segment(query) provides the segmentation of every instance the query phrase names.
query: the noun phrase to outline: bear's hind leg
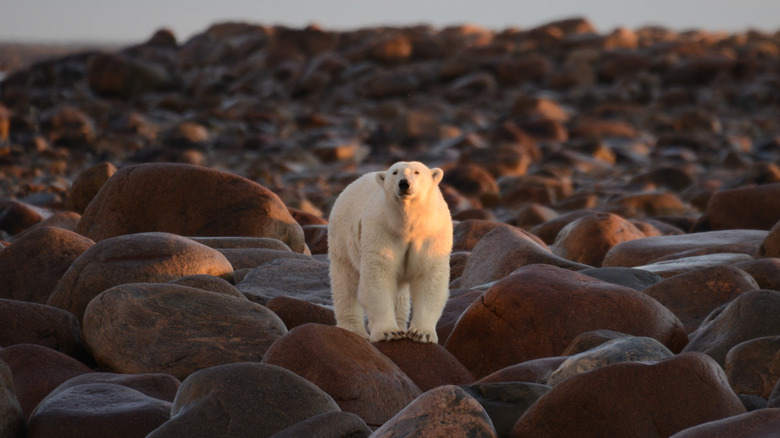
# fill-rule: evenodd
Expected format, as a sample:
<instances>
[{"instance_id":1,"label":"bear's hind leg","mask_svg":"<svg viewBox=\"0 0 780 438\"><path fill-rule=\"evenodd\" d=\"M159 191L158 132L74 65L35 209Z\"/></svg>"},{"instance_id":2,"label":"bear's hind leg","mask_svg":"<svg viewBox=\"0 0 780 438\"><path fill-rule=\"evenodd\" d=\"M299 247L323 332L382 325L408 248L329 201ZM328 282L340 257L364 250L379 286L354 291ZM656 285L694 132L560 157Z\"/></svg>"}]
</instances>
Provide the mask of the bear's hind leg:
<instances>
[{"instance_id":1,"label":"bear's hind leg","mask_svg":"<svg viewBox=\"0 0 780 438\"><path fill-rule=\"evenodd\" d=\"M408 328L408 325L410 313L410 290L408 284L405 284L400 287L396 297L396 301L395 312L398 329L405 332Z\"/></svg>"},{"instance_id":2,"label":"bear's hind leg","mask_svg":"<svg viewBox=\"0 0 780 438\"><path fill-rule=\"evenodd\" d=\"M331 289L336 319L338 327L351 331L366 339L370 338L365 327L365 317L364 312L358 300L358 296L359 272L348 262L331 260L330 274L331 280Z\"/></svg>"}]
</instances>

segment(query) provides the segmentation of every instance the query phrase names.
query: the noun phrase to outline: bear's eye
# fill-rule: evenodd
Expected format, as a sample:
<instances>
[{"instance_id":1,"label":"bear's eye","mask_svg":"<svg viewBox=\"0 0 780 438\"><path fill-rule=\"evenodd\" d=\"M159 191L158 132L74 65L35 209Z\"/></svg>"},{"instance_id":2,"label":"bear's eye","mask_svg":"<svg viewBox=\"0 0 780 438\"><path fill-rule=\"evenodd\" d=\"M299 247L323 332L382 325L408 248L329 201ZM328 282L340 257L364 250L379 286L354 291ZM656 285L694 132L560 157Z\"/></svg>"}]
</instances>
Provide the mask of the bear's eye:
<instances>
[{"instance_id":1,"label":"bear's eye","mask_svg":"<svg viewBox=\"0 0 780 438\"><path fill-rule=\"evenodd\" d=\"M392 174L394 175L397 175L398 173L397 169L395 172L394 170Z\"/></svg>"},{"instance_id":2,"label":"bear's eye","mask_svg":"<svg viewBox=\"0 0 780 438\"><path fill-rule=\"evenodd\" d=\"M419 171L415 171L415 175L419 175L421 173Z\"/></svg>"}]
</instances>

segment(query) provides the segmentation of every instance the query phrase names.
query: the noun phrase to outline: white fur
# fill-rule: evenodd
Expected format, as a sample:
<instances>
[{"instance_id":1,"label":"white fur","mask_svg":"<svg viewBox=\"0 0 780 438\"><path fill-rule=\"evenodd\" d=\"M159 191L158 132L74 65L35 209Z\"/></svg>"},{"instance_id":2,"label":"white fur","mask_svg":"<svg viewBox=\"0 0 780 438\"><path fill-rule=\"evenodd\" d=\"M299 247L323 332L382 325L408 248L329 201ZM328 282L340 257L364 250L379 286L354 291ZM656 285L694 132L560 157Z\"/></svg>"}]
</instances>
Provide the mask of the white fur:
<instances>
[{"instance_id":1,"label":"white fur","mask_svg":"<svg viewBox=\"0 0 780 438\"><path fill-rule=\"evenodd\" d=\"M438 342L435 328L449 294L449 258L452 247L452 222L449 210L438 186L443 174L442 169L430 169L420 162L398 162L384 172L375 172L364 175L349 185L336 200L331 212L328 230L331 288L338 326L356 333L374 342L407 337L419 342ZM408 180L409 188L405 194L399 185L402 179ZM364 315L368 317L368 333L364 321ZM409 323L410 305L414 312Z\"/></svg>"}]
</instances>

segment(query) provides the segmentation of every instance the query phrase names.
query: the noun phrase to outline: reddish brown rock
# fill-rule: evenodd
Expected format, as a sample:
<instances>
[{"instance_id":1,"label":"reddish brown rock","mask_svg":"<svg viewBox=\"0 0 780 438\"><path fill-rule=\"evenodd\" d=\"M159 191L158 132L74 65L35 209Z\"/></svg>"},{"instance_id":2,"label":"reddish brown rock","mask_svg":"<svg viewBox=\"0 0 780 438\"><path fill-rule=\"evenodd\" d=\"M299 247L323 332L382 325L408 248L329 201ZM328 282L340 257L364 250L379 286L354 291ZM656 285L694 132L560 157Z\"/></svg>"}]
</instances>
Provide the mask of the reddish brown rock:
<instances>
[{"instance_id":1,"label":"reddish brown rock","mask_svg":"<svg viewBox=\"0 0 780 438\"><path fill-rule=\"evenodd\" d=\"M727 353L736 345L746 341L766 336L780 336L780 321L777 317L780 311L780 292L768 290L756 290L742 294L721 310L714 312L705 320L700 329L692 335L690 342L683 351L703 352L711 356L720 364L724 364Z\"/></svg>"},{"instance_id":2,"label":"reddish brown rock","mask_svg":"<svg viewBox=\"0 0 780 438\"><path fill-rule=\"evenodd\" d=\"M247 179L228 173L196 166L180 164L161 163L129 166L118 171L108 180L86 210L79 225L78 232L97 241L116 236L134 233L158 231L187 236L248 236L277 238L285 243L294 251L303 252L305 243L302 229L295 221L279 198L269 190Z\"/></svg>"},{"instance_id":3,"label":"reddish brown rock","mask_svg":"<svg viewBox=\"0 0 780 438\"><path fill-rule=\"evenodd\" d=\"M652 364L630 362L615 364L573 377L556 386L531 406L515 425L509 437L540 436L580 436L665 437L692 426L744 413L745 409L739 399L729 387L722 370L713 360L703 354L684 354Z\"/></svg>"},{"instance_id":4,"label":"reddish brown rock","mask_svg":"<svg viewBox=\"0 0 780 438\"><path fill-rule=\"evenodd\" d=\"M465 436L468 430L468 436L484 438L497 437L490 418L482 406L472 397L459 387L448 385L433 389L425 393L416 399L395 416L390 419L371 435L377 438L387 438L401 436Z\"/></svg>"},{"instance_id":5,"label":"reddish brown rock","mask_svg":"<svg viewBox=\"0 0 780 438\"><path fill-rule=\"evenodd\" d=\"M439 344L424 344L405 339L395 341L374 343L374 347L388 357L424 392L436 387L444 385L467 385L474 382L474 378L470 373L461 363Z\"/></svg>"},{"instance_id":6,"label":"reddish brown rock","mask_svg":"<svg viewBox=\"0 0 780 438\"><path fill-rule=\"evenodd\" d=\"M577 219L565 227L558 233L555 242L551 248L553 253L565 259L596 267L600 267L604 257L610 249L621 242L644 238L644 234L631 223L617 215L609 213L598 213Z\"/></svg>"},{"instance_id":7,"label":"reddish brown rock","mask_svg":"<svg viewBox=\"0 0 780 438\"><path fill-rule=\"evenodd\" d=\"M330 396L305 379L283 368L266 364L246 362L221 365L198 371L183 381L172 407L170 420L148 435L149 438L165 438L184 437L201 438L223 436L270 436L295 424L321 414L339 412L339 407Z\"/></svg>"},{"instance_id":8,"label":"reddish brown rock","mask_svg":"<svg viewBox=\"0 0 780 438\"><path fill-rule=\"evenodd\" d=\"M26 233L7 248L0 253L0 297L17 300L41 303L46 303L63 275L74 261L84 252L94 244L91 240L75 233L60 228L48 227L42 227Z\"/></svg>"},{"instance_id":9,"label":"reddish brown rock","mask_svg":"<svg viewBox=\"0 0 780 438\"><path fill-rule=\"evenodd\" d=\"M35 206L15 200L9 199L0 199L0 231L4 231L11 235L14 235L42 221L52 215L51 212Z\"/></svg>"},{"instance_id":10,"label":"reddish brown rock","mask_svg":"<svg viewBox=\"0 0 780 438\"><path fill-rule=\"evenodd\" d=\"M495 228L483 236L474 247L461 277L460 288L471 288L498 280L512 273L515 269L532 264L547 264L569 269L583 269L591 267L558 257L526 232L513 227L503 226Z\"/></svg>"},{"instance_id":11,"label":"reddish brown rock","mask_svg":"<svg viewBox=\"0 0 780 438\"><path fill-rule=\"evenodd\" d=\"M283 323L273 312L262 306L234 297L171 284L135 283L116 286L102 293L90 302L84 314L83 330L85 343L99 365L105 369L120 373L166 373L181 379L200 369L231 362L260 361L267 349L288 331Z\"/></svg>"},{"instance_id":12,"label":"reddish brown rock","mask_svg":"<svg viewBox=\"0 0 780 438\"><path fill-rule=\"evenodd\" d=\"M687 332L691 333L699 327L704 319L715 309L733 300L741 294L753 290L760 288L752 277L740 269L726 265L721 265L701 269L676 275L665 279L660 282L646 288L643 292L655 299L674 313L683 323Z\"/></svg>"},{"instance_id":13,"label":"reddish brown rock","mask_svg":"<svg viewBox=\"0 0 780 438\"><path fill-rule=\"evenodd\" d=\"M403 371L387 357L372 347L370 343L355 334L339 328L307 323L292 330L269 349L263 359L263 363L278 365L288 369L314 383L331 396L344 411L357 414L370 426L378 426L384 423L418 396L422 392Z\"/></svg>"},{"instance_id":14,"label":"reddish brown rock","mask_svg":"<svg viewBox=\"0 0 780 438\"><path fill-rule=\"evenodd\" d=\"M780 336L768 336L745 341L731 348L725 358L724 369L731 385L735 392L739 394L747 394L759 396L765 399L769 398L780 377Z\"/></svg>"},{"instance_id":15,"label":"reddish brown rock","mask_svg":"<svg viewBox=\"0 0 780 438\"><path fill-rule=\"evenodd\" d=\"M31 344L18 344L0 349L0 360L6 363L11 370L13 378L13 388L26 419L41 400L58 386L73 377L93 371L79 361L64 354L42 346Z\"/></svg>"},{"instance_id":16,"label":"reddish brown rock","mask_svg":"<svg viewBox=\"0 0 780 438\"><path fill-rule=\"evenodd\" d=\"M479 378L505 367L533 359L560 355L573 339L582 332L600 329L607 329L637 336L654 337L676 353L687 343L687 337L679 319L653 299L635 290L605 282L550 265L531 265L523 268L494 285L464 312L444 346L469 369L475 377ZM510 344L505 339L513 339Z\"/></svg>"},{"instance_id":17,"label":"reddish brown rock","mask_svg":"<svg viewBox=\"0 0 780 438\"><path fill-rule=\"evenodd\" d=\"M115 166L107 161L93 166L79 174L68 192L66 207L69 210L82 214L85 210L91 201L105 183L117 170Z\"/></svg>"},{"instance_id":18,"label":"reddish brown rock","mask_svg":"<svg viewBox=\"0 0 780 438\"><path fill-rule=\"evenodd\" d=\"M517 382L545 383L553 371L555 371L567 358L567 356L555 356L530 360L498 370L478 380L478 383Z\"/></svg>"},{"instance_id":19,"label":"reddish brown rock","mask_svg":"<svg viewBox=\"0 0 780 438\"><path fill-rule=\"evenodd\" d=\"M441 316L437 324L436 330L440 345L444 345L449 335L463 312L478 298L482 295L483 291L479 290L456 289L450 291L450 296L446 303Z\"/></svg>"},{"instance_id":20,"label":"reddish brown rock","mask_svg":"<svg viewBox=\"0 0 780 438\"><path fill-rule=\"evenodd\" d=\"M747 230L725 230L681 235L651 237L623 242L612 248L604 258L603 266L611 266L634 267L648 264L663 258L667 260L677 258L698 255L704 253L732 253L753 254L767 235L765 231Z\"/></svg>"},{"instance_id":21,"label":"reddish brown rock","mask_svg":"<svg viewBox=\"0 0 780 438\"><path fill-rule=\"evenodd\" d=\"M707 207L706 216L712 230L739 229L746 229L769 230L780 221L780 210L775 208L767 208L767 206L775 204L780 195L780 183L776 183L721 191L713 195Z\"/></svg>"},{"instance_id":22,"label":"reddish brown rock","mask_svg":"<svg viewBox=\"0 0 780 438\"><path fill-rule=\"evenodd\" d=\"M75 260L62 277L48 300L47 304L70 311L81 320L88 303L100 293L114 286L126 283L149 282L165 282L189 275L202 274L221 276L233 272L232 266L219 252L186 238L166 233L142 233L103 240L91 247Z\"/></svg>"},{"instance_id":23,"label":"reddish brown rock","mask_svg":"<svg viewBox=\"0 0 780 438\"><path fill-rule=\"evenodd\" d=\"M10 368L2 361L0 361L0 436L11 438L22 438L26 437L25 418L18 400L14 392L13 383L13 379Z\"/></svg>"},{"instance_id":24,"label":"reddish brown rock","mask_svg":"<svg viewBox=\"0 0 780 438\"><path fill-rule=\"evenodd\" d=\"M471 251L476 245L482 237L497 227L512 227L497 221L474 219L468 219L460 222L454 225L453 234L453 252L464 251ZM548 247L539 239L533 235L520 229L513 228L546 249Z\"/></svg>"},{"instance_id":25,"label":"reddish brown rock","mask_svg":"<svg viewBox=\"0 0 780 438\"><path fill-rule=\"evenodd\" d=\"M17 344L36 344L56 350L70 356L78 356L84 353L81 343L81 329L78 321L72 313L47 305L4 299L0 299L0 347L5 347Z\"/></svg>"},{"instance_id":26,"label":"reddish brown rock","mask_svg":"<svg viewBox=\"0 0 780 438\"><path fill-rule=\"evenodd\" d=\"M671 438L701 438L724 437L759 438L769 438L776 435L778 430L780 430L780 409L761 409L758 410L700 424L683 430L671 436Z\"/></svg>"},{"instance_id":27,"label":"reddish brown rock","mask_svg":"<svg viewBox=\"0 0 780 438\"><path fill-rule=\"evenodd\" d=\"M625 215L631 217L659 216L676 215L682 215L687 212L687 208L677 196L671 193L665 192L652 192L627 195L621 197L609 203L609 206L619 207L620 211Z\"/></svg>"},{"instance_id":28,"label":"reddish brown rock","mask_svg":"<svg viewBox=\"0 0 780 438\"><path fill-rule=\"evenodd\" d=\"M578 219L593 214L593 211L588 209L578 209L554 217L538 225L534 226L531 230L532 233L537 236L548 245L552 245L557 237L558 233L569 224Z\"/></svg>"},{"instance_id":29,"label":"reddish brown rock","mask_svg":"<svg viewBox=\"0 0 780 438\"><path fill-rule=\"evenodd\" d=\"M306 244L311 254L327 254L328 248L328 225L303 225L302 228L304 233Z\"/></svg>"},{"instance_id":30,"label":"reddish brown rock","mask_svg":"<svg viewBox=\"0 0 780 438\"><path fill-rule=\"evenodd\" d=\"M761 289L780 290L780 258L764 258L738 263L734 266L748 273L754 278Z\"/></svg>"},{"instance_id":31,"label":"reddish brown rock","mask_svg":"<svg viewBox=\"0 0 780 438\"><path fill-rule=\"evenodd\" d=\"M498 186L493 176L486 170L482 167L476 164L467 164L463 165L459 165L451 169L447 169L444 175L442 182L448 184L453 187L465 196L479 200L482 205L490 206L495 204L498 198L499 194Z\"/></svg>"},{"instance_id":32,"label":"reddish brown rock","mask_svg":"<svg viewBox=\"0 0 780 438\"><path fill-rule=\"evenodd\" d=\"M64 212L57 212L38 223L14 236L15 240L21 239L26 235L42 227L53 227L74 232L74 234L81 217L80 214L73 212L66 211Z\"/></svg>"},{"instance_id":33,"label":"reddish brown rock","mask_svg":"<svg viewBox=\"0 0 780 438\"><path fill-rule=\"evenodd\" d=\"M767 236L758 249L757 256L769 258L780 258L780 221L778 221L772 228Z\"/></svg>"},{"instance_id":34,"label":"reddish brown rock","mask_svg":"<svg viewBox=\"0 0 780 438\"><path fill-rule=\"evenodd\" d=\"M309 323L314 323L331 326L336 326L335 314L332 309L306 301L286 296L280 295L274 297L267 301L266 307L278 315L289 330L301 325Z\"/></svg>"},{"instance_id":35,"label":"reddish brown rock","mask_svg":"<svg viewBox=\"0 0 780 438\"><path fill-rule=\"evenodd\" d=\"M171 403L144 394L126 386L107 383L86 383L57 390L41 401L29 417L27 437L81 437L85 435L96 437L132 437L145 436L167 421L170 417Z\"/></svg>"}]
</instances>

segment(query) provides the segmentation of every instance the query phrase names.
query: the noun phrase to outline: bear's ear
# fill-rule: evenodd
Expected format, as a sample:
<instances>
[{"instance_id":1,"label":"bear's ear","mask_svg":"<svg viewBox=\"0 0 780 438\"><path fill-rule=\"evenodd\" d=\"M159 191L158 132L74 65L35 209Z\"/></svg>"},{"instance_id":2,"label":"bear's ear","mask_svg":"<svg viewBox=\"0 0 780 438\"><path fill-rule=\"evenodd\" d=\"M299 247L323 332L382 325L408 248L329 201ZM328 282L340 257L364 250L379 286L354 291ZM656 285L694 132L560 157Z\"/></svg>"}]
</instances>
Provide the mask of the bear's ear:
<instances>
[{"instance_id":1,"label":"bear's ear","mask_svg":"<svg viewBox=\"0 0 780 438\"><path fill-rule=\"evenodd\" d=\"M377 183L381 186L385 185L384 184L386 173L385 171L381 171L376 173L376 179Z\"/></svg>"},{"instance_id":2,"label":"bear's ear","mask_svg":"<svg viewBox=\"0 0 780 438\"><path fill-rule=\"evenodd\" d=\"M441 181L443 177L443 173L442 169L438 168L434 168L433 170L432 168L432 177L435 184L438 185L440 181Z\"/></svg>"}]
</instances>

